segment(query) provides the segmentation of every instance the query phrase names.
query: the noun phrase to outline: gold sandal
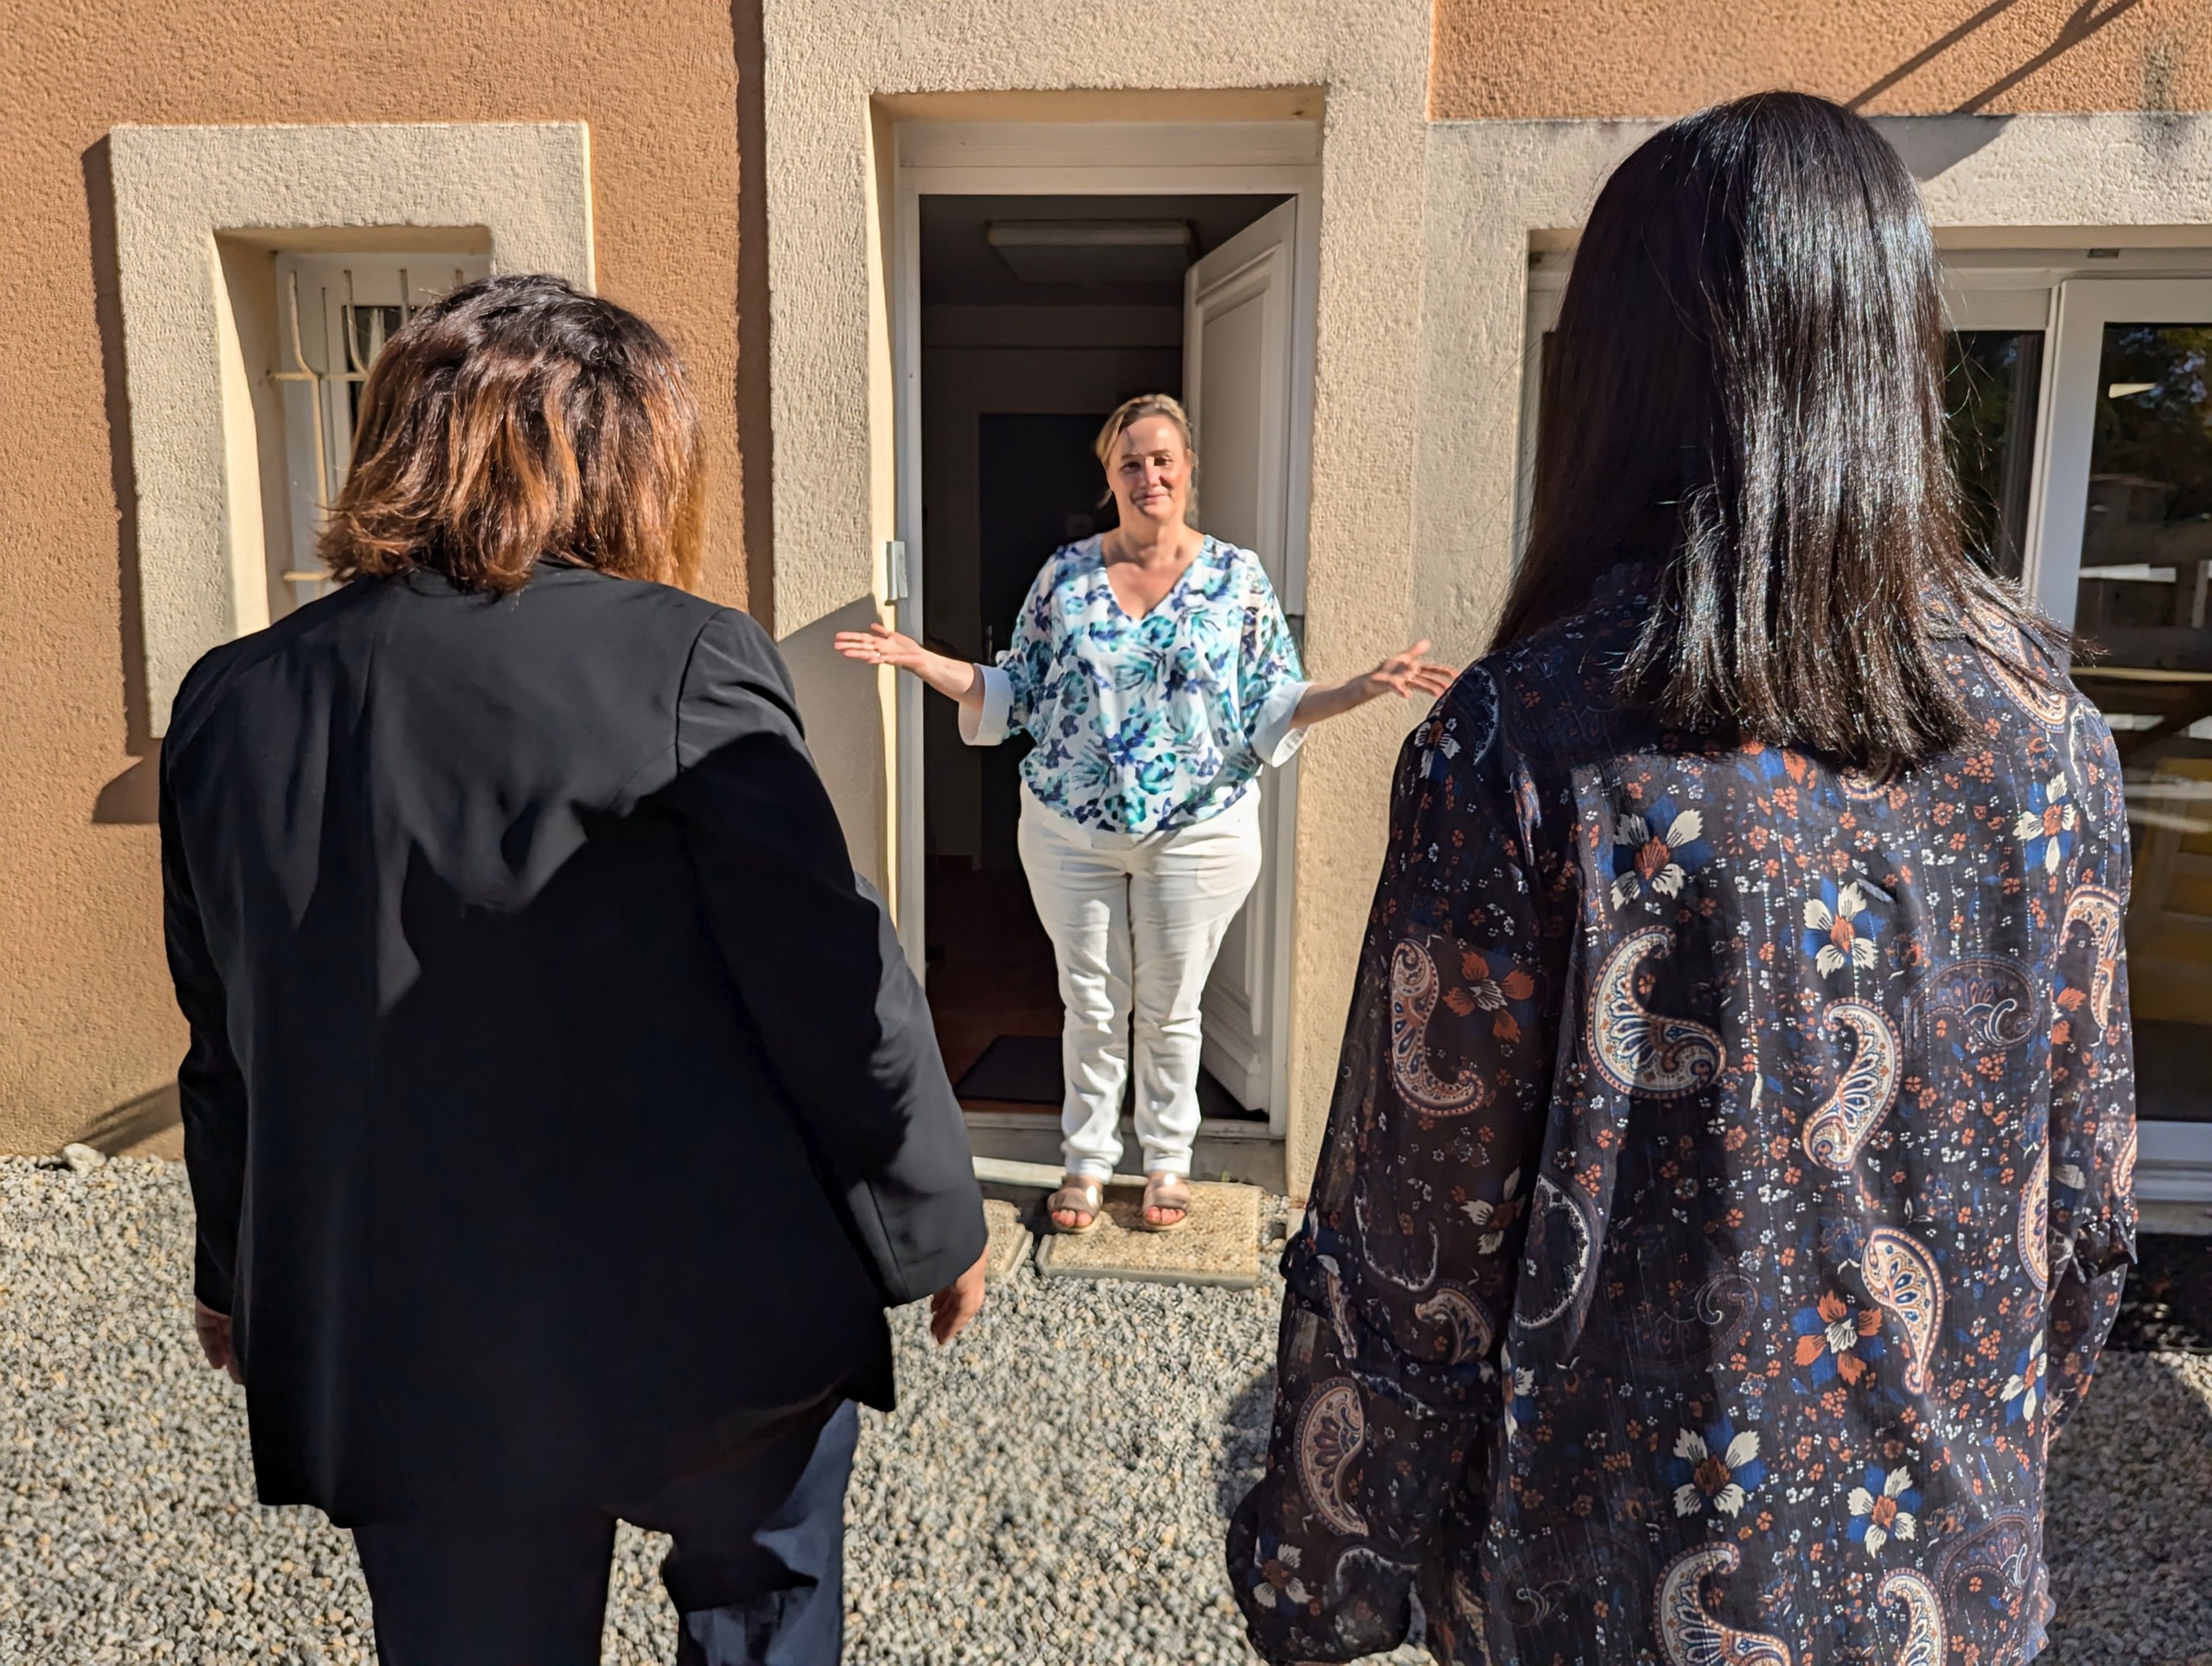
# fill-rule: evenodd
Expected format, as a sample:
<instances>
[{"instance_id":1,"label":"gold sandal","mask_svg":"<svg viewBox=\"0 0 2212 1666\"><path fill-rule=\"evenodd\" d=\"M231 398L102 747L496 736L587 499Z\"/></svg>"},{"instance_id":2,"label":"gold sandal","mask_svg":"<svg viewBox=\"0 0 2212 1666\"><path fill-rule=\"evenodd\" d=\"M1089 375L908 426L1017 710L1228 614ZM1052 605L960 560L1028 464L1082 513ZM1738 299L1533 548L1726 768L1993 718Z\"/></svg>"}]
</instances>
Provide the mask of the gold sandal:
<instances>
[{"instance_id":1,"label":"gold sandal","mask_svg":"<svg viewBox=\"0 0 2212 1666\"><path fill-rule=\"evenodd\" d=\"M1047 1211L1056 1231L1070 1235L1081 1235L1096 1230L1103 1213L1103 1183L1097 1178L1067 1175L1062 1186L1047 1200ZM1064 1225L1055 1218L1061 1213L1085 1217L1079 1225Z\"/></svg>"},{"instance_id":2,"label":"gold sandal","mask_svg":"<svg viewBox=\"0 0 2212 1666\"><path fill-rule=\"evenodd\" d=\"M1193 1200L1189 1187L1182 1177L1161 1170L1147 1177L1139 1219L1145 1229L1157 1233L1178 1230L1188 1223ZM1156 1222L1150 1218L1151 1210L1177 1211L1173 1220Z\"/></svg>"}]
</instances>

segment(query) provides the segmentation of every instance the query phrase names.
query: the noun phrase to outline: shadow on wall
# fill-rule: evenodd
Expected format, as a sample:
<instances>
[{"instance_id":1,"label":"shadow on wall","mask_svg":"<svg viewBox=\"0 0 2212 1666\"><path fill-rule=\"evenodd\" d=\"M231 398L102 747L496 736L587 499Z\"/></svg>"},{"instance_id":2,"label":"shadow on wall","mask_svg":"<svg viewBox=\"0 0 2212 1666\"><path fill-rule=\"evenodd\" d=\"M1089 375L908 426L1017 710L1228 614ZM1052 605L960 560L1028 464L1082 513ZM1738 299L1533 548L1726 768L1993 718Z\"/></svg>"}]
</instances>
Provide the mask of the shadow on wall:
<instances>
[{"instance_id":1,"label":"shadow on wall","mask_svg":"<svg viewBox=\"0 0 2212 1666\"><path fill-rule=\"evenodd\" d=\"M2041 50L1955 107L1954 113L1976 113L2137 5L2142 0L2080 0L2050 42ZM1994 0L1847 100L1847 107L1858 112L1874 100L1923 69L2020 4L2020 0Z\"/></svg>"},{"instance_id":2,"label":"shadow on wall","mask_svg":"<svg viewBox=\"0 0 2212 1666\"><path fill-rule=\"evenodd\" d=\"M126 752L138 760L99 793L90 816L94 824L146 824L155 820L159 745L151 731L137 550L138 533L131 416L125 375L115 208L109 142L104 137L83 151L81 161L87 204L96 322L100 344L112 489L116 507L119 682Z\"/></svg>"},{"instance_id":3,"label":"shadow on wall","mask_svg":"<svg viewBox=\"0 0 2212 1666\"><path fill-rule=\"evenodd\" d=\"M877 671L837 654L831 643L836 631L861 630L883 617L873 599L864 595L777 641L798 696L808 747L836 807L856 867L888 896L890 876L879 871L885 855L884 739Z\"/></svg>"},{"instance_id":4,"label":"shadow on wall","mask_svg":"<svg viewBox=\"0 0 2212 1666\"><path fill-rule=\"evenodd\" d=\"M178 1085L173 1081L100 1114L72 1136L71 1143L82 1143L112 1157L141 1146L181 1124Z\"/></svg>"},{"instance_id":5,"label":"shadow on wall","mask_svg":"<svg viewBox=\"0 0 2212 1666\"><path fill-rule=\"evenodd\" d=\"M773 636L773 435L770 419L769 274L765 159L764 70L765 50L762 0L732 0L731 16L736 59L738 167L737 339L737 411L743 530L749 611Z\"/></svg>"},{"instance_id":6,"label":"shadow on wall","mask_svg":"<svg viewBox=\"0 0 2212 1666\"><path fill-rule=\"evenodd\" d=\"M1907 167L1916 180L1924 183L1936 179L1996 140L2013 120L2008 115L1960 118L1875 118L1875 125Z\"/></svg>"}]
</instances>

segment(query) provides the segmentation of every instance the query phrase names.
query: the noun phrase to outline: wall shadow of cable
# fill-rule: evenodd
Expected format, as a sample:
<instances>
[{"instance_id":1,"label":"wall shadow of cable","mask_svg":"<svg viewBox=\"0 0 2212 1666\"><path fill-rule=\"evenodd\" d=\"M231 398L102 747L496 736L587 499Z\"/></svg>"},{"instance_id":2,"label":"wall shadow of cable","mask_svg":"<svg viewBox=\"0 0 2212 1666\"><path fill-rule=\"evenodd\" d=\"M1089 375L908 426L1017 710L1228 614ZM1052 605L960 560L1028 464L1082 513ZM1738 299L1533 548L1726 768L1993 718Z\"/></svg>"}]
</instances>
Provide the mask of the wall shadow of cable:
<instances>
[{"instance_id":1,"label":"wall shadow of cable","mask_svg":"<svg viewBox=\"0 0 2212 1666\"><path fill-rule=\"evenodd\" d=\"M2070 15L2050 46L1958 107L1958 113L1976 113L2027 78L2137 5L2142 0L2084 0Z\"/></svg>"},{"instance_id":2,"label":"wall shadow of cable","mask_svg":"<svg viewBox=\"0 0 2212 1666\"><path fill-rule=\"evenodd\" d=\"M2046 47L1975 94L1954 107L1952 113L1976 113L2138 4L2142 0L2081 0ZM2020 0L1994 0L1844 102L1855 112L1943 56L2018 4Z\"/></svg>"}]
</instances>

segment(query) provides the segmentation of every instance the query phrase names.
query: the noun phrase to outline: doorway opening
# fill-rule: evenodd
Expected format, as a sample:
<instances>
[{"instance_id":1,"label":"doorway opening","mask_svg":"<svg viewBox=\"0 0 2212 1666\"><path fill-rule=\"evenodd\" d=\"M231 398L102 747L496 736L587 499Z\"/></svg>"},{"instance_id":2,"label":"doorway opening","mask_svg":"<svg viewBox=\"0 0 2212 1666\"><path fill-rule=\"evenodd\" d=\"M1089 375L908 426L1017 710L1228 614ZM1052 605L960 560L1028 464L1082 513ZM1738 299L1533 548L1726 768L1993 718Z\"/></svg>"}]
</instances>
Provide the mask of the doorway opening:
<instances>
[{"instance_id":1,"label":"doorway opening","mask_svg":"<svg viewBox=\"0 0 2212 1666\"><path fill-rule=\"evenodd\" d=\"M1207 347L1199 292L1279 246L1273 305L1288 316L1291 196L1285 192L1078 195L931 193L919 192L913 240L919 308L909 363L918 370L921 635L936 652L987 662L1002 649L1030 583L1054 550L1115 524L1091 441L1112 408L1134 394L1164 392L1191 404ZM1054 1116L1061 1101L1060 1005L1050 945L1033 909L1015 847L1024 736L988 748L963 744L952 702L933 698L921 704L922 903L927 990L945 1063L969 1110ZM1266 446L1242 430L1289 427L1285 410L1260 410L1255 352L1247 350L1233 368L1252 394L1229 388L1217 399L1212 435L1200 408L1200 526L1258 550L1280 585L1285 508L1255 520L1251 507L1269 492L1282 499L1287 465L1255 468L1245 455ZM1239 918L1207 992L1208 1048L1200 1098L1208 1121L1267 1124L1266 1023L1253 978L1279 933ZM1262 345L1289 332L1255 312L1237 325ZM1245 915L1272 910L1275 894L1264 877ZM1224 328L1212 346L1217 362L1237 346Z\"/></svg>"}]
</instances>

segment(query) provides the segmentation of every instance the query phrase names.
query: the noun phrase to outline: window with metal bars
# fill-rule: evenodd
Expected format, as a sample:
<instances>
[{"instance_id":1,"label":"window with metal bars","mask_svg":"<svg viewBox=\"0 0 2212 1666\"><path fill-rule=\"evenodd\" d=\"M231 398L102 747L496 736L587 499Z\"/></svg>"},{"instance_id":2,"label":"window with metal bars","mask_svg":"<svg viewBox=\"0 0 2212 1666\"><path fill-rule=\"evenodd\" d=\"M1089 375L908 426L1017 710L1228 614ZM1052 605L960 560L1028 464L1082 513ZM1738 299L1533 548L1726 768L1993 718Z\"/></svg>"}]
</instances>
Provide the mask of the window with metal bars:
<instances>
[{"instance_id":1,"label":"window with metal bars","mask_svg":"<svg viewBox=\"0 0 2212 1666\"><path fill-rule=\"evenodd\" d=\"M386 342L422 307L459 285L487 275L489 262L484 253L432 251L387 255L363 252L326 254L281 252L276 256L277 364L271 374L281 390L287 483L285 520L268 539L269 556L280 581L276 588L296 606L325 593L331 582L314 553L325 515L346 477L362 386Z\"/></svg>"}]
</instances>

